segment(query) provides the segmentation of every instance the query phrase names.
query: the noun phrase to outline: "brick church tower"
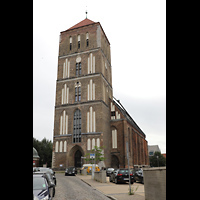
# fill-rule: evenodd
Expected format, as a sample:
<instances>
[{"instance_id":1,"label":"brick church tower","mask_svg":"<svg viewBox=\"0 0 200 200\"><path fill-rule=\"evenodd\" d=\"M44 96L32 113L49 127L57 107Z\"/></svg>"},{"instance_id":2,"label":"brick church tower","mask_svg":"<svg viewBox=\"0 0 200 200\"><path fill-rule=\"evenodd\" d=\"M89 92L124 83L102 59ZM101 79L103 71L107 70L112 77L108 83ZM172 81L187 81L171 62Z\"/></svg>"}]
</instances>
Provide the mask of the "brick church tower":
<instances>
[{"instance_id":1,"label":"brick church tower","mask_svg":"<svg viewBox=\"0 0 200 200\"><path fill-rule=\"evenodd\" d=\"M52 168L57 169L63 169L69 166L81 167L81 157L91 152L94 146L104 146L104 151L105 163L106 167L124 167L127 165L125 147L126 140L130 140L130 153L132 165L148 165L148 159L147 142L145 139L145 135L133 120L121 104L113 98L111 57L110 54L110 43L100 23L91 21L87 18L70 28L60 34L57 79L54 124L53 148L52 161ZM83 159L82 163L87 163Z\"/></svg>"}]
</instances>

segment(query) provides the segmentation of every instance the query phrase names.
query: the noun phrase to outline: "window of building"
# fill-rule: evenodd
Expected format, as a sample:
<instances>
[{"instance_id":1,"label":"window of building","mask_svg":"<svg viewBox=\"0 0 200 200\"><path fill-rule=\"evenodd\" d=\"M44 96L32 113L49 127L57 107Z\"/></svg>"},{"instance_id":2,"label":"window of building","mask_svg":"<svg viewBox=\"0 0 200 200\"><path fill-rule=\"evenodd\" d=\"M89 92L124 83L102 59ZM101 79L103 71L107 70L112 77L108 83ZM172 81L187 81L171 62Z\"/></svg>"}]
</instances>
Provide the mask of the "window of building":
<instances>
[{"instance_id":1,"label":"window of building","mask_svg":"<svg viewBox=\"0 0 200 200\"><path fill-rule=\"evenodd\" d=\"M55 152L58 152L58 149L59 143L60 142L56 141L55 148Z\"/></svg>"},{"instance_id":2,"label":"window of building","mask_svg":"<svg viewBox=\"0 0 200 200\"><path fill-rule=\"evenodd\" d=\"M76 76L81 75L82 70L81 63L81 62L77 63L76 64Z\"/></svg>"},{"instance_id":3,"label":"window of building","mask_svg":"<svg viewBox=\"0 0 200 200\"><path fill-rule=\"evenodd\" d=\"M80 35L78 35L78 49L80 49Z\"/></svg>"},{"instance_id":4,"label":"window of building","mask_svg":"<svg viewBox=\"0 0 200 200\"><path fill-rule=\"evenodd\" d=\"M86 47L90 46L89 45L89 33L86 33Z\"/></svg>"},{"instance_id":5,"label":"window of building","mask_svg":"<svg viewBox=\"0 0 200 200\"><path fill-rule=\"evenodd\" d=\"M70 37L70 50L72 50L72 37Z\"/></svg>"},{"instance_id":6,"label":"window of building","mask_svg":"<svg viewBox=\"0 0 200 200\"><path fill-rule=\"evenodd\" d=\"M60 141L60 152L62 152L62 147L63 143L64 142Z\"/></svg>"},{"instance_id":7,"label":"window of building","mask_svg":"<svg viewBox=\"0 0 200 200\"><path fill-rule=\"evenodd\" d=\"M112 131L112 148L117 148L117 131L118 130L114 129Z\"/></svg>"},{"instance_id":8,"label":"window of building","mask_svg":"<svg viewBox=\"0 0 200 200\"><path fill-rule=\"evenodd\" d=\"M67 141L64 141L64 152L67 152Z\"/></svg>"},{"instance_id":9,"label":"window of building","mask_svg":"<svg viewBox=\"0 0 200 200\"><path fill-rule=\"evenodd\" d=\"M87 150L91 150L91 140L89 138L87 141Z\"/></svg>"},{"instance_id":10,"label":"window of building","mask_svg":"<svg viewBox=\"0 0 200 200\"><path fill-rule=\"evenodd\" d=\"M81 111L78 109L77 109L74 114L73 130L73 143L77 143L81 142Z\"/></svg>"},{"instance_id":11,"label":"window of building","mask_svg":"<svg viewBox=\"0 0 200 200\"><path fill-rule=\"evenodd\" d=\"M75 102L80 101L81 101L81 83L79 82L78 81L75 85Z\"/></svg>"},{"instance_id":12,"label":"window of building","mask_svg":"<svg viewBox=\"0 0 200 200\"><path fill-rule=\"evenodd\" d=\"M68 134L68 116L65 110L61 113L60 120L60 135L63 135Z\"/></svg>"}]
</instances>

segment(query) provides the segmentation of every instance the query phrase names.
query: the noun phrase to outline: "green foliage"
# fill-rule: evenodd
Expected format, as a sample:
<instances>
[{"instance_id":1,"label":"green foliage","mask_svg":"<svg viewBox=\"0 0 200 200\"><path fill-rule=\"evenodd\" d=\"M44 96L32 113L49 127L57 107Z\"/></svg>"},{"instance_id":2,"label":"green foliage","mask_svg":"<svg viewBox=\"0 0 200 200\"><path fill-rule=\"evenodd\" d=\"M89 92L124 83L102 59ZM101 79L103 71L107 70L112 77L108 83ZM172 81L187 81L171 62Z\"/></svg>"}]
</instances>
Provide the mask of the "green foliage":
<instances>
[{"instance_id":1,"label":"green foliage","mask_svg":"<svg viewBox=\"0 0 200 200\"><path fill-rule=\"evenodd\" d=\"M53 145L51 141L52 140L48 140L45 138L41 141L38 140L33 137L33 147L37 150L39 157L40 155L39 166L44 166L42 165L47 163L47 167L51 167L52 157L52 151Z\"/></svg>"},{"instance_id":2,"label":"green foliage","mask_svg":"<svg viewBox=\"0 0 200 200\"><path fill-rule=\"evenodd\" d=\"M93 160L95 160L95 162L96 164L101 161L104 161L105 159L104 154L103 156L103 151L104 147L100 147L94 146L94 149L91 150L91 152L86 154L86 158L85 161L88 161L93 162ZM90 153L95 153L95 159L92 159L90 157Z\"/></svg>"},{"instance_id":3,"label":"green foliage","mask_svg":"<svg viewBox=\"0 0 200 200\"><path fill-rule=\"evenodd\" d=\"M158 167L159 164L159 167L164 166L166 166L166 158L159 152L155 152L153 156L149 156L150 164L150 166L154 167ZM158 159L157 157L158 155Z\"/></svg>"}]
</instances>

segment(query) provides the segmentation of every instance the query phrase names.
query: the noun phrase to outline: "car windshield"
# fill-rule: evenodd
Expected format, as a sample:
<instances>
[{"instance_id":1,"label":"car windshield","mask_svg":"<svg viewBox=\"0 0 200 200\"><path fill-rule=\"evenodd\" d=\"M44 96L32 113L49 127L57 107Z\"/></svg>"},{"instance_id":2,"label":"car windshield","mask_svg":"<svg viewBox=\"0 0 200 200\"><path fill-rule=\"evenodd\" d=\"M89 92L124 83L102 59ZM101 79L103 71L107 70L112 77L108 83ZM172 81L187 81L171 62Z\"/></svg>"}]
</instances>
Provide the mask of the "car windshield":
<instances>
[{"instance_id":1,"label":"car windshield","mask_svg":"<svg viewBox=\"0 0 200 200\"><path fill-rule=\"evenodd\" d=\"M47 188L45 180L43 177L34 177L33 175L33 190L42 190Z\"/></svg>"}]
</instances>

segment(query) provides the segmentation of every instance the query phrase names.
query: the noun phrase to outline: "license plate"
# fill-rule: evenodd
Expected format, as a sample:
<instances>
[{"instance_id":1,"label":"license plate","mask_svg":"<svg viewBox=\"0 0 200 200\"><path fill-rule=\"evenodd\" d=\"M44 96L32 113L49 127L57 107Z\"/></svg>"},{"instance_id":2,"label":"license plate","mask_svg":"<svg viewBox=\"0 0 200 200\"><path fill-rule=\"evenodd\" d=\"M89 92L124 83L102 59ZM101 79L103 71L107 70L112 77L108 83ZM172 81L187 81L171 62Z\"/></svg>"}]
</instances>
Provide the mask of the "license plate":
<instances>
[{"instance_id":1,"label":"license plate","mask_svg":"<svg viewBox=\"0 0 200 200\"><path fill-rule=\"evenodd\" d=\"M124 180L129 180L129 178L124 178Z\"/></svg>"},{"instance_id":2,"label":"license plate","mask_svg":"<svg viewBox=\"0 0 200 200\"><path fill-rule=\"evenodd\" d=\"M68 173L71 174L71 172Z\"/></svg>"}]
</instances>

